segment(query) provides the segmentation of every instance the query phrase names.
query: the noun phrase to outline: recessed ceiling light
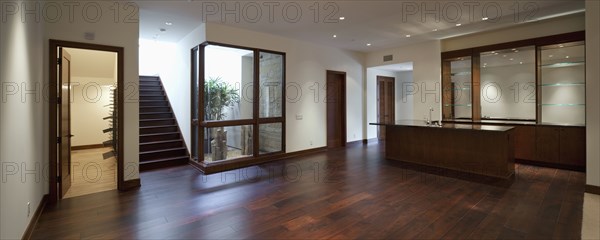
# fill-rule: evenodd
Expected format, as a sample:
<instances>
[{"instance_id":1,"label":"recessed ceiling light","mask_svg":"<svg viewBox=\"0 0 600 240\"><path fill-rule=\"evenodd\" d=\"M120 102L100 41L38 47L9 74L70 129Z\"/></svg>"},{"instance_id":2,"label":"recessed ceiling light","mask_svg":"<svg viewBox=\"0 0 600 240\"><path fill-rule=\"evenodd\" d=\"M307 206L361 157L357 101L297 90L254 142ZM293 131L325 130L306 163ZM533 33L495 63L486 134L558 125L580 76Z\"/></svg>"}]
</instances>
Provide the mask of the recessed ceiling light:
<instances>
[{"instance_id":1,"label":"recessed ceiling light","mask_svg":"<svg viewBox=\"0 0 600 240\"><path fill-rule=\"evenodd\" d=\"M337 35L333 35L333 38L337 38Z\"/></svg>"},{"instance_id":2,"label":"recessed ceiling light","mask_svg":"<svg viewBox=\"0 0 600 240\"><path fill-rule=\"evenodd\" d=\"M365 44L368 46L369 46L373 45L370 43Z\"/></svg>"},{"instance_id":3,"label":"recessed ceiling light","mask_svg":"<svg viewBox=\"0 0 600 240\"><path fill-rule=\"evenodd\" d=\"M484 21L488 20L488 17L483 17L482 20Z\"/></svg>"},{"instance_id":4,"label":"recessed ceiling light","mask_svg":"<svg viewBox=\"0 0 600 240\"><path fill-rule=\"evenodd\" d=\"M561 48L565 47L561 44L561 45L558 46Z\"/></svg>"},{"instance_id":5,"label":"recessed ceiling light","mask_svg":"<svg viewBox=\"0 0 600 240\"><path fill-rule=\"evenodd\" d=\"M500 53L494 53L494 55L498 55Z\"/></svg>"},{"instance_id":6,"label":"recessed ceiling light","mask_svg":"<svg viewBox=\"0 0 600 240\"><path fill-rule=\"evenodd\" d=\"M488 64L486 63L484 63L484 66Z\"/></svg>"},{"instance_id":7,"label":"recessed ceiling light","mask_svg":"<svg viewBox=\"0 0 600 240\"><path fill-rule=\"evenodd\" d=\"M503 57L507 57L507 55L503 55Z\"/></svg>"},{"instance_id":8,"label":"recessed ceiling light","mask_svg":"<svg viewBox=\"0 0 600 240\"><path fill-rule=\"evenodd\" d=\"M461 23L457 23L456 25L457 27L463 25Z\"/></svg>"},{"instance_id":9,"label":"recessed ceiling light","mask_svg":"<svg viewBox=\"0 0 600 240\"><path fill-rule=\"evenodd\" d=\"M567 59L571 57L570 56L566 56Z\"/></svg>"},{"instance_id":10,"label":"recessed ceiling light","mask_svg":"<svg viewBox=\"0 0 600 240\"><path fill-rule=\"evenodd\" d=\"M513 51L518 50L516 48L512 48L514 49L510 49Z\"/></svg>"},{"instance_id":11,"label":"recessed ceiling light","mask_svg":"<svg viewBox=\"0 0 600 240\"><path fill-rule=\"evenodd\" d=\"M166 25L169 26L173 25L173 23L171 22L165 22Z\"/></svg>"},{"instance_id":12,"label":"recessed ceiling light","mask_svg":"<svg viewBox=\"0 0 600 240\"><path fill-rule=\"evenodd\" d=\"M409 34L407 34L406 37L409 38L412 36Z\"/></svg>"},{"instance_id":13,"label":"recessed ceiling light","mask_svg":"<svg viewBox=\"0 0 600 240\"><path fill-rule=\"evenodd\" d=\"M345 20L345 17L341 16L343 17L339 17L339 20Z\"/></svg>"},{"instance_id":14,"label":"recessed ceiling light","mask_svg":"<svg viewBox=\"0 0 600 240\"><path fill-rule=\"evenodd\" d=\"M515 59L511 58L508 60L512 61Z\"/></svg>"},{"instance_id":15,"label":"recessed ceiling light","mask_svg":"<svg viewBox=\"0 0 600 240\"><path fill-rule=\"evenodd\" d=\"M520 64L523 64L523 62L520 62Z\"/></svg>"},{"instance_id":16,"label":"recessed ceiling light","mask_svg":"<svg viewBox=\"0 0 600 240\"><path fill-rule=\"evenodd\" d=\"M554 55L549 55L549 58L552 58L553 56Z\"/></svg>"},{"instance_id":17,"label":"recessed ceiling light","mask_svg":"<svg viewBox=\"0 0 600 240\"><path fill-rule=\"evenodd\" d=\"M437 27L436 29L433 29L434 32L438 31Z\"/></svg>"},{"instance_id":18,"label":"recessed ceiling light","mask_svg":"<svg viewBox=\"0 0 600 240\"><path fill-rule=\"evenodd\" d=\"M493 51L490 53L494 54L497 52Z\"/></svg>"},{"instance_id":19,"label":"recessed ceiling light","mask_svg":"<svg viewBox=\"0 0 600 240\"><path fill-rule=\"evenodd\" d=\"M520 51L518 50L513 51L516 53L517 53Z\"/></svg>"}]
</instances>

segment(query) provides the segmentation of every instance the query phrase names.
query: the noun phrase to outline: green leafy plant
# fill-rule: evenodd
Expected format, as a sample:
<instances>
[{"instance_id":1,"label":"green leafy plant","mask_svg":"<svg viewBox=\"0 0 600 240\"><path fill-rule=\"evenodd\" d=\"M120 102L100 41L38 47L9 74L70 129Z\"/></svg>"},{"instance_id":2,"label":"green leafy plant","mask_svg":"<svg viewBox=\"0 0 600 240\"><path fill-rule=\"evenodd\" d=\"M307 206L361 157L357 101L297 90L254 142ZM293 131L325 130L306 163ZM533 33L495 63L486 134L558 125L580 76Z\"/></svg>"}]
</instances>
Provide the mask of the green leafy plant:
<instances>
[{"instance_id":1,"label":"green leafy plant","mask_svg":"<svg viewBox=\"0 0 600 240\"><path fill-rule=\"evenodd\" d=\"M205 82L204 95L206 120L221 120L225 117L224 108L232 106L240 101L239 93L235 89L225 82L219 77L215 78L209 77Z\"/></svg>"}]
</instances>

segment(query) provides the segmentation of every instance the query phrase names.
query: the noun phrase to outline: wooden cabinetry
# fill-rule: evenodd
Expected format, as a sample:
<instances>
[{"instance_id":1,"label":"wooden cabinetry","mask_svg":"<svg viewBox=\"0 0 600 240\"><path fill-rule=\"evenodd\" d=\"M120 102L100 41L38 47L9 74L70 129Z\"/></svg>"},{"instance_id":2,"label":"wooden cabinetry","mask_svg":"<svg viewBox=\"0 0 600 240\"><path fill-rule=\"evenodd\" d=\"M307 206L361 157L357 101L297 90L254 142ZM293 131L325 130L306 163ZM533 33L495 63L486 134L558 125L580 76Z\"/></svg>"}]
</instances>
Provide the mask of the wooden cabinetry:
<instances>
[{"instance_id":1,"label":"wooden cabinetry","mask_svg":"<svg viewBox=\"0 0 600 240\"><path fill-rule=\"evenodd\" d=\"M536 126L515 126L515 159L532 160L536 160Z\"/></svg>"},{"instance_id":2,"label":"wooden cabinetry","mask_svg":"<svg viewBox=\"0 0 600 240\"><path fill-rule=\"evenodd\" d=\"M581 167L585 166L586 157L585 128L581 127L540 126L538 125L536 133L536 161L547 163L559 164L564 166Z\"/></svg>"}]
</instances>

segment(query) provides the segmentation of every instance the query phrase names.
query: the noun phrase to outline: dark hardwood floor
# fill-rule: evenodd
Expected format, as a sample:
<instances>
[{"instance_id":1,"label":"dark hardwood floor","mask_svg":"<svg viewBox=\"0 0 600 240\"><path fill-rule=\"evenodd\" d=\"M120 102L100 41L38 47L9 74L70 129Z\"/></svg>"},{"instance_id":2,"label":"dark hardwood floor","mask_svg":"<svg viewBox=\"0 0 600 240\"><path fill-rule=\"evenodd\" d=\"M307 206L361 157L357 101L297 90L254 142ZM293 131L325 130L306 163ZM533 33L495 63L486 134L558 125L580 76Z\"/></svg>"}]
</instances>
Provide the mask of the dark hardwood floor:
<instances>
[{"instance_id":1,"label":"dark hardwood floor","mask_svg":"<svg viewBox=\"0 0 600 240\"><path fill-rule=\"evenodd\" d=\"M382 145L373 142L367 146L357 145L299 158L206 176L189 166L184 166L141 173L142 189L125 192L112 191L67 199L45 209L33 233L33 239L79 238L166 239L264 238L297 239L332 238L336 239L365 238L405 239L409 238L432 239L580 239L585 173L524 165L517 165L516 176L509 182L460 174L437 169L424 168L383 159Z\"/></svg>"}]
</instances>

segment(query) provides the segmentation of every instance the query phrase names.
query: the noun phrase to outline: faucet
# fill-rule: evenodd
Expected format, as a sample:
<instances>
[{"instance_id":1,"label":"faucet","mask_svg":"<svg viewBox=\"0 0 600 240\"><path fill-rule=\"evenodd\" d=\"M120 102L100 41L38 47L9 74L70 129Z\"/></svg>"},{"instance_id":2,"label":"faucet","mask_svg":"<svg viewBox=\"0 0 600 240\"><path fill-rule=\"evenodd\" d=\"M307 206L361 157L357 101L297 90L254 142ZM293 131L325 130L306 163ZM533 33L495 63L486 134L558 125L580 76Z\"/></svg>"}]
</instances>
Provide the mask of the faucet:
<instances>
[{"instance_id":1,"label":"faucet","mask_svg":"<svg viewBox=\"0 0 600 240\"><path fill-rule=\"evenodd\" d=\"M431 124L433 122L432 119L432 112L434 111L433 107L430 107L429 112L429 117L428 124Z\"/></svg>"}]
</instances>

